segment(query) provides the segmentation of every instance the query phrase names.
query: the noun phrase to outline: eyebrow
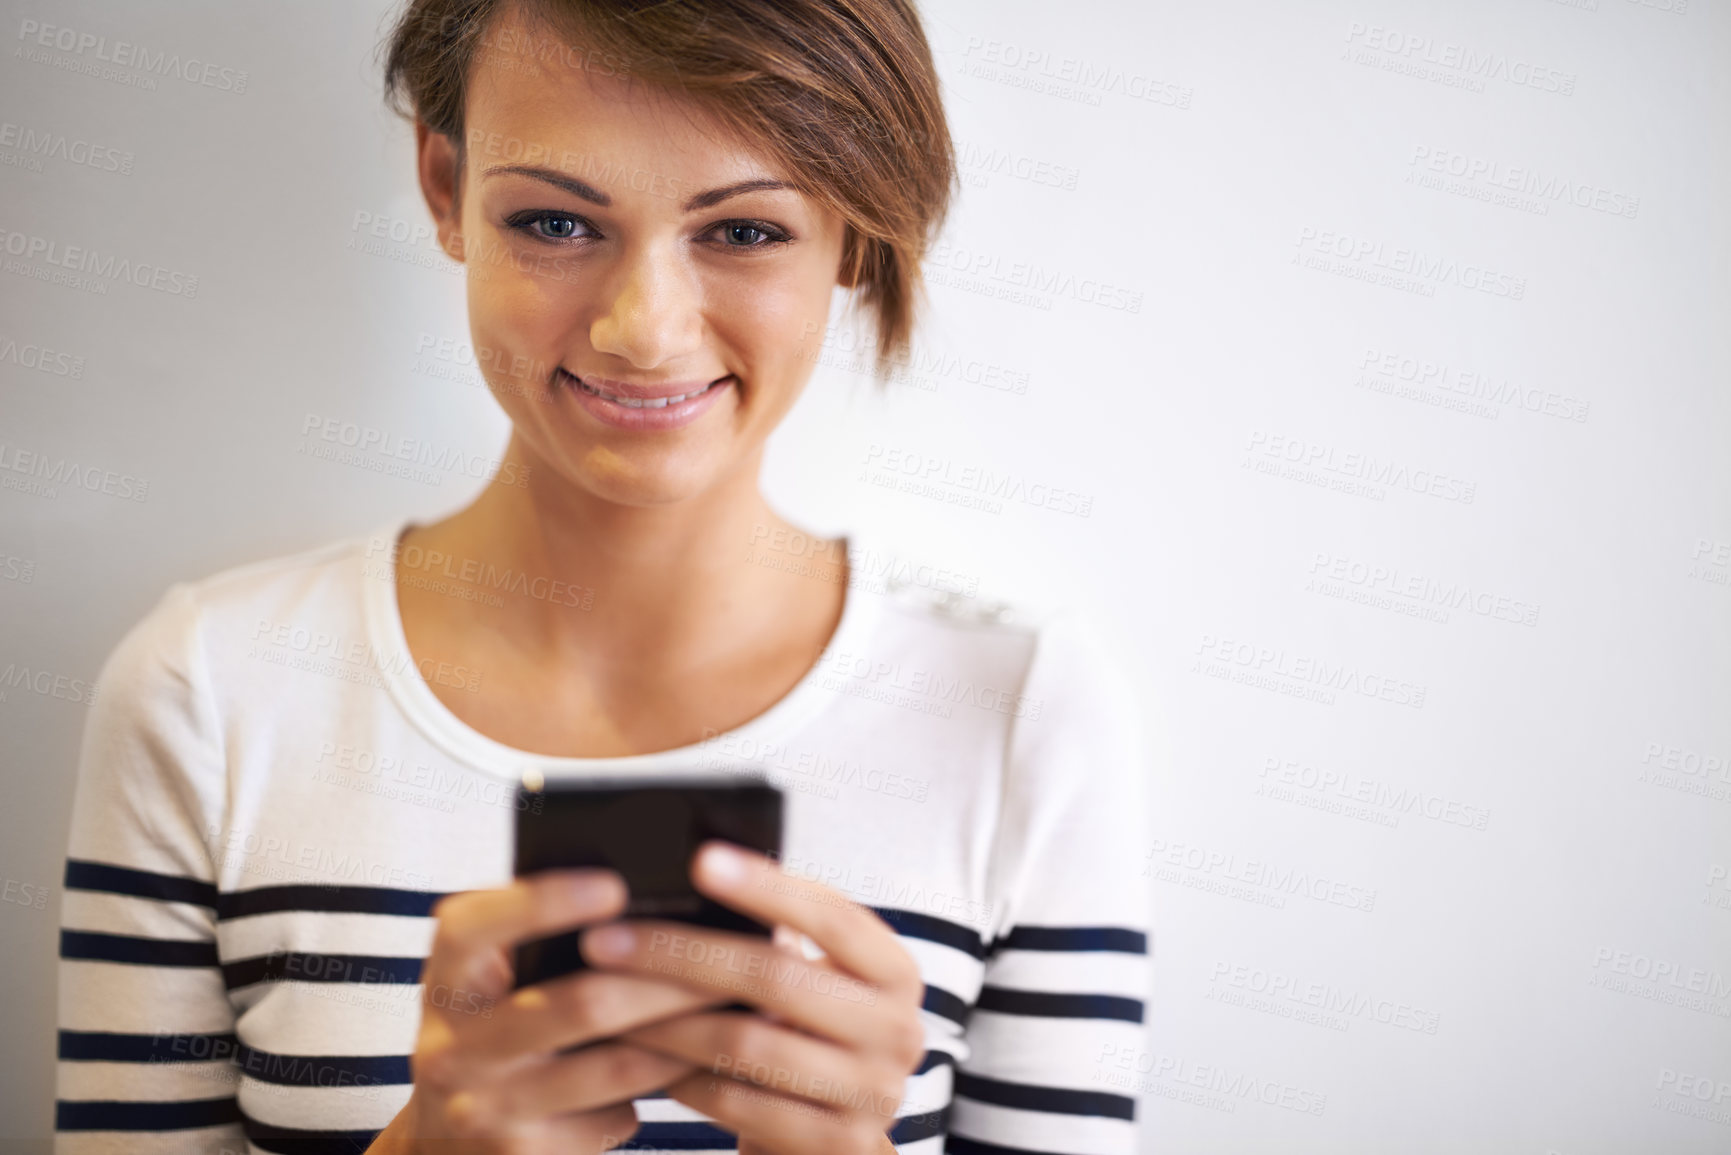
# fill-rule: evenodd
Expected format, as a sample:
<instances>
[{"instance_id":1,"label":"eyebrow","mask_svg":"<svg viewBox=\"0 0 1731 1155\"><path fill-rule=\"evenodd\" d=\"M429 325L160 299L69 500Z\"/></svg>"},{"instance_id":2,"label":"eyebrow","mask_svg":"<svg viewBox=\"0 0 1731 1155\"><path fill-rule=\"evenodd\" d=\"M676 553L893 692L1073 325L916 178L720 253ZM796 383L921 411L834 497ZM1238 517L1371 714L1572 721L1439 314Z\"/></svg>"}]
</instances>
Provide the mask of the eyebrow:
<instances>
[{"instance_id":1,"label":"eyebrow","mask_svg":"<svg viewBox=\"0 0 1731 1155\"><path fill-rule=\"evenodd\" d=\"M612 202L610 197L589 183L553 169L538 166L505 164L490 166L482 171L483 179L498 175L522 175L548 183L573 195L602 207L609 207ZM710 207L730 198L750 192L796 188L788 182L765 177L737 182L695 194L683 203L682 211L691 212Z\"/></svg>"}]
</instances>

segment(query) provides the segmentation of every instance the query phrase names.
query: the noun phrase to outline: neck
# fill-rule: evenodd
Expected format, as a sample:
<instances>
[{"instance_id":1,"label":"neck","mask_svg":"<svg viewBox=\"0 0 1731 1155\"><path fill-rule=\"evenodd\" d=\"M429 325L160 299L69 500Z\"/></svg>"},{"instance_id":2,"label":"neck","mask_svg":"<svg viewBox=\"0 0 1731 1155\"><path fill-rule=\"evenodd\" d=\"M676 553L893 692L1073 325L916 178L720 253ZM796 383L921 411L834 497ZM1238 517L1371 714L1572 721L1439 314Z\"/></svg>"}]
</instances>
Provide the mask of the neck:
<instances>
[{"instance_id":1,"label":"neck","mask_svg":"<svg viewBox=\"0 0 1731 1155\"><path fill-rule=\"evenodd\" d=\"M839 597L839 585L749 561L753 549L794 528L771 509L758 487L762 451L706 491L675 502L633 506L606 499L569 482L528 451L514 434L505 454L506 465L471 505L446 520L413 531L404 541L451 558L445 572L467 565L526 575L530 593L494 589L504 606L440 598L441 613L472 618L472 624L502 633L527 652L601 672L621 659L681 669L723 660L756 638L771 639L806 607L826 605ZM843 571L838 551L825 551L812 561L830 564L838 581Z\"/></svg>"}]
</instances>

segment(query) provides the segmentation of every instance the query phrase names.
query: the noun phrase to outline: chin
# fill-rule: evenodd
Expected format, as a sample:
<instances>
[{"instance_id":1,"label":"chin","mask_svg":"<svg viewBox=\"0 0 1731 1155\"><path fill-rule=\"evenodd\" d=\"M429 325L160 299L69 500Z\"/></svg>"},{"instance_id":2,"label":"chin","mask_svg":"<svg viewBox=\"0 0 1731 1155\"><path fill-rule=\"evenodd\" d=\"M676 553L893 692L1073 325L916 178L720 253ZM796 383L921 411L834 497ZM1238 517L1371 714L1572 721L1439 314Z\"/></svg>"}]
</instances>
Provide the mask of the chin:
<instances>
[{"instance_id":1,"label":"chin","mask_svg":"<svg viewBox=\"0 0 1731 1155\"><path fill-rule=\"evenodd\" d=\"M581 469L579 477L573 479L579 487L606 501L626 506L649 506L668 505L689 499L710 489L723 473L722 469L694 462L686 463L682 469L664 461L645 461L637 464L607 449L598 448L585 455L590 468ZM606 465L598 468L598 459L605 459Z\"/></svg>"}]
</instances>

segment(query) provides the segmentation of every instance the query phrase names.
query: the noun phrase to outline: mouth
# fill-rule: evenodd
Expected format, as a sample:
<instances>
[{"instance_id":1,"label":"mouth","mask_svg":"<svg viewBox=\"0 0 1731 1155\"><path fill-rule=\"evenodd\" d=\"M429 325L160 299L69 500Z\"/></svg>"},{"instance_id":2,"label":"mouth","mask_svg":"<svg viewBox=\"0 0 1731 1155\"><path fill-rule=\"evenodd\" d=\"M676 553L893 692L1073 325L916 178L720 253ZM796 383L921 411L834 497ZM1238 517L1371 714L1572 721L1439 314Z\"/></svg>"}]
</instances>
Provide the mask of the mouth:
<instances>
[{"instance_id":1,"label":"mouth","mask_svg":"<svg viewBox=\"0 0 1731 1155\"><path fill-rule=\"evenodd\" d=\"M683 428L701 419L705 413L726 403L729 390L739 382L732 373L708 382L696 381L638 384L598 377L586 380L558 366L555 380L567 388L566 396L575 402L576 408L602 424L637 433L659 432Z\"/></svg>"},{"instance_id":2,"label":"mouth","mask_svg":"<svg viewBox=\"0 0 1731 1155\"><path fill-rule=\"evenodd\" d=\"M732 380L731 374L681 392L657 396L643 396L650 390L639 387L634 391L636 395L623 392L616 392L590 383L572 374L560 367L558 371L562 380L582 392L627 408L638 409L659 409L697 399L718 388L724 386Z\"/></svg>"}]
</instances>

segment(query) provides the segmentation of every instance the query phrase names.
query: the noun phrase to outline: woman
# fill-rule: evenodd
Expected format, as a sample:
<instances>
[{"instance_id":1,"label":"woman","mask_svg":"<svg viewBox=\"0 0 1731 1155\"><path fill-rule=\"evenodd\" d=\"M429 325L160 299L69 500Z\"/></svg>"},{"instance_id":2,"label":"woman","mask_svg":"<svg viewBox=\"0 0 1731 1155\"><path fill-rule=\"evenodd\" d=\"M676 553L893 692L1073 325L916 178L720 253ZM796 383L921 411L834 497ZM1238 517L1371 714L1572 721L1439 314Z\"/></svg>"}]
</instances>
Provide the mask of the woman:
<instances>
[{"instance_id":1,"label":"woman","mask_svg":"<svg viewBox=\"0 0 1731 1155\"><path fill-rule=\"evenodd\" d=\"M1135 1100L1110 1088L1138 1055L1148 956L1141 769L1131 699L1087 633L1064 620L955 610L957 599L876 589L856 563L885 555L858 537L814 544L770 509L757 486L764 443L807 381L838 283L875 315L882 366L908 347L920 257L956 180L930 50L904 0L675 2L413 0L392 33L388 84L415 121L420 182L446 252L466 265L471 329L488 384L514 426L498 475L460 512L176 585L109 657L81 759L66 874L57 1140L60 1151L594 1152L614 1146L767 1152L1131 1152ZM789 801L782 862L712 844L694 861L693 882L714 898L778 928L774 942L688 929L672 966L665 923L626 921L619 877L594 870L511 879L513 785L522 776L651 776L693 771L778 775ZM595 970L512 991L511 944L589 923L582 948Z\"/></svg>"}]
</instances>

